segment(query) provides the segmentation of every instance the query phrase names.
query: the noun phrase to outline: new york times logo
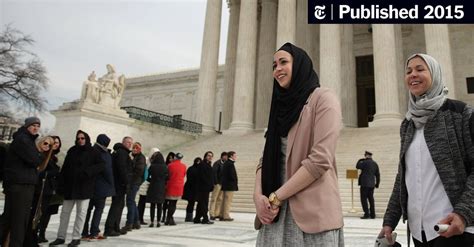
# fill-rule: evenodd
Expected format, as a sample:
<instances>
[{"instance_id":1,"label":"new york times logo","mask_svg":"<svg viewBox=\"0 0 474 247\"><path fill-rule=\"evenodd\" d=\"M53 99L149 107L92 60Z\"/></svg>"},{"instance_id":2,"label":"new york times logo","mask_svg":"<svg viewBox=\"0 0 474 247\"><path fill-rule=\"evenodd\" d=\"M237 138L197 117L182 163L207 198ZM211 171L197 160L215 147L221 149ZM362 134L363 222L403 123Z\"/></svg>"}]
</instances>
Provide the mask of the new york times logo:
<instances>
[{"instance_id":1,"label":"new york times logo","mask_svg":"<svg viewBox=\"0 0 474 247\"><path fill-rule=\"evenodd\" d=\"M416 2L406 2L400 3L393 0L386 0L382 2L375 0L359 0L352 0L349 2L346 0L308 0L308 23L369 23L373 24L378 23L474 23L474 15L465 14L474 12L474 4L469 4L460 0L451 0L447 2L440 0L430 0L430 4L424 4Z\"/></svg>"},{"instance_id":2,"label":"new york times logo","mask_svg":"<svg viewBox=\"0 0 474 247\"><path fill-rule=\"evenodd\" d=\"M325 18L326 17L325 10L326 6L315 6L315 8L314 15L316 19L321 20Z\"/></svg>"}]
</instances>

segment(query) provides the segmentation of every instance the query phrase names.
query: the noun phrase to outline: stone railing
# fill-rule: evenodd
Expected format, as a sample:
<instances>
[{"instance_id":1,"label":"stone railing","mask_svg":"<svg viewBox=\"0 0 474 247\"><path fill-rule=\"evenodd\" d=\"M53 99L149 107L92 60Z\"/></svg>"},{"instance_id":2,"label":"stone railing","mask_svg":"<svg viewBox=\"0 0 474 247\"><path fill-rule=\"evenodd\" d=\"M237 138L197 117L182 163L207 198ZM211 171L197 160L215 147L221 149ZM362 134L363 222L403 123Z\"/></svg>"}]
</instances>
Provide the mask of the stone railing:
<instances>
[{"instance_id":1,"label":"stone railing","mask_svg":"<svg viewBox=\"0 0 474 247\"><path fill-rule=\"evenodd\" d=\"M120 107L127 112L131 118L164 126L178 129L193 133L200 134L202 133L202 124L197 123L190 121L182 119L180 115L172 116L167 115L155 112L137 107L132 106Z\"/></svg>"}]
</instances>

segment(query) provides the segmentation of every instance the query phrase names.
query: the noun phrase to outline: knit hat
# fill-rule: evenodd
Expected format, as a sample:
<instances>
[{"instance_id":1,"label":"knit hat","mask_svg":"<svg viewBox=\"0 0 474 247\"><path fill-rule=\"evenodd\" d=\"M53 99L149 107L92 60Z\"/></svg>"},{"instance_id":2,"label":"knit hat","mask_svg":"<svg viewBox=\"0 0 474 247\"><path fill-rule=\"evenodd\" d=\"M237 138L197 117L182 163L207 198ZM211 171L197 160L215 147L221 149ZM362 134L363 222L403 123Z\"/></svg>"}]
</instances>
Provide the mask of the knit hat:
<instances>
[{"instance_id":1,"label":"knit hat","mask_svg":"<svg viewBox=\"0 0 474 247\"><path fill-rule=\"evenodd\" d=\"M32 116L34 117L29 117L25 119L25 124L23 125L27 128L32 125L35 124L41 124L40 118Z\"/></svg>"},{"instance_id":2,"label":"knit hat","mask_svg":"<svg viewBox=\"0 0 474 247\"><path fill-rule=\"evenodd\" d=\"M156 147L152 147L154 148L151 148L149 155L150 156L154 154L155 153L160 151L160 149Z\"/></svg>"},{"instance_id":3,"label":"knit hat","mask_svg":"<svg viewBox=\"0 0 474 247\"><path fill-rule=\"evenodd\" d=\"M184 154L178 153L177 152L175 157L177 157L175 158L181 160L184 156L182 155Z\"/></svg>"},{"instance_id":4,"label":"knit hat","mask_svg":"<svg viewBox=\"0 0 474 247\"><path fill-rule=\"evenodd\" d=\"M110 138L107 135L103 134L99 134L97 137L96 142L100 144L105 147L109 147L108 146L110 142Z\"/></svg>"}]
</instances>

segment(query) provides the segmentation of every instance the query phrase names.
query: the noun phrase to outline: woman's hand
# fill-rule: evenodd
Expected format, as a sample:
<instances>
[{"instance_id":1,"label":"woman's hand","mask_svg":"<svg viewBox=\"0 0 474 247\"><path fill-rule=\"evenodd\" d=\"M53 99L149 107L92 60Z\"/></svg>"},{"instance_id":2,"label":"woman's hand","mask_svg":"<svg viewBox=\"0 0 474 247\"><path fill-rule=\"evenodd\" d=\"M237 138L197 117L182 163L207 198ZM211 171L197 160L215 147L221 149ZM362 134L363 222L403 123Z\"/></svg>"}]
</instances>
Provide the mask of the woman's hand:
<instances>
[{"instance_id":1,"label":"woman's hand","mask_svg":"<svg viewBox=\"0 0 474 247\"><path fill-rule=\"evenodd\" d=\"M267 197L261 194L257 195L254 195L254 201L256 208L257 216L263 225L264 224L270 224L272 223L274 218L278 215L279 209L279 207L275 208L272 208L272 206L269 201Z\"/></svg>"},{"instance_id":2,"label":"woman's hand","mask_svg":"<svg viewBox=\"0 0 474 247\"><path fill-rule=\"evenodd\" d=\"M447 238L451 237L455 235L459 235L463 234L466 225L463 218L459 215L456 213L451 213L446 217L444 218L438 223L443 224L448 224L449 226L447 231L439 234L439 235Z\"/></svg>"},{"instance_id":3,"label":"woman's hand","mask_svg":"<svg viewBox=\"0 0 474 247\"><path fill-rule=\"evenodd\" d=\"M396 242L392 239L392 231L393 231L392 227L388 226L384 226L382 230L380 232L378 236L378 238L384 238L384 236L391 245L392 245Z\"/></svg>"}]
</instances>

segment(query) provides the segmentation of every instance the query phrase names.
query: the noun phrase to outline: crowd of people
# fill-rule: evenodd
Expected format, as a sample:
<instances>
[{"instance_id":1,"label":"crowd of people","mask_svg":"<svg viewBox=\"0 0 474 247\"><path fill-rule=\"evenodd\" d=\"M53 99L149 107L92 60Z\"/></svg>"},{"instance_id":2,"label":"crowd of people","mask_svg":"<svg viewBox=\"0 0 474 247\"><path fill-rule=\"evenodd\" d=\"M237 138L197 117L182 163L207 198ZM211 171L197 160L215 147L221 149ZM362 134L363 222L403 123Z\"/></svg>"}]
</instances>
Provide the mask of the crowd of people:
<instances>
[{"instance_id":1,"label":"crowd of people","mask_svg":"<svg viewBox=\"0 0 474 247\"><path fill-rule=\"evenodd\" d=\"M61 140L59 136L39 136L41 121L36 117L29 117L13 136L13 140L6 152L2 153L2 175L5 198L4 212L0 218L0 234L1 246L19 247L32 246L48 242L45 233L52 215L60 213L56 239L49 243L49 247L66 244L68 228L72 209L76 209L71 241L67 246L78 246L83 241L96 241L123 235L144 225L151 227L161 227L160 222L170 226L178 224L174 218L177 201L182 198L188 201L185 220L201 224L213 224L213 220L219 218L223 221L231 220L229 212L233 191L237 190L237 175L234 164L237 156L233 151L222 153L221 158L212 165L213 153L208 150L202 158L196 157L192 166L188 168L182 161L184 154L169 152L166 159L158 148L152 148L147 157L142 151L142 145L128 136L123 137L122 142L113 145L113 150L109 150L110 138L105 134L99 134L93 144L90 135L81 129L76 132L74 145L67 150L63 163L58 157L61 147ZM105 222L101 229L101 220L108 196L112 199ZM150 223L145 222L144 213L147 202L150 206ZM213 192L211 207L211 217L208 216L210 192ZM124 223L121 218L125 205L127 209L127 215ZM195 216L194 211L195 201L197 205ZM221 184L231 184L222 187Z\"/></svg>"}]
</instances>

